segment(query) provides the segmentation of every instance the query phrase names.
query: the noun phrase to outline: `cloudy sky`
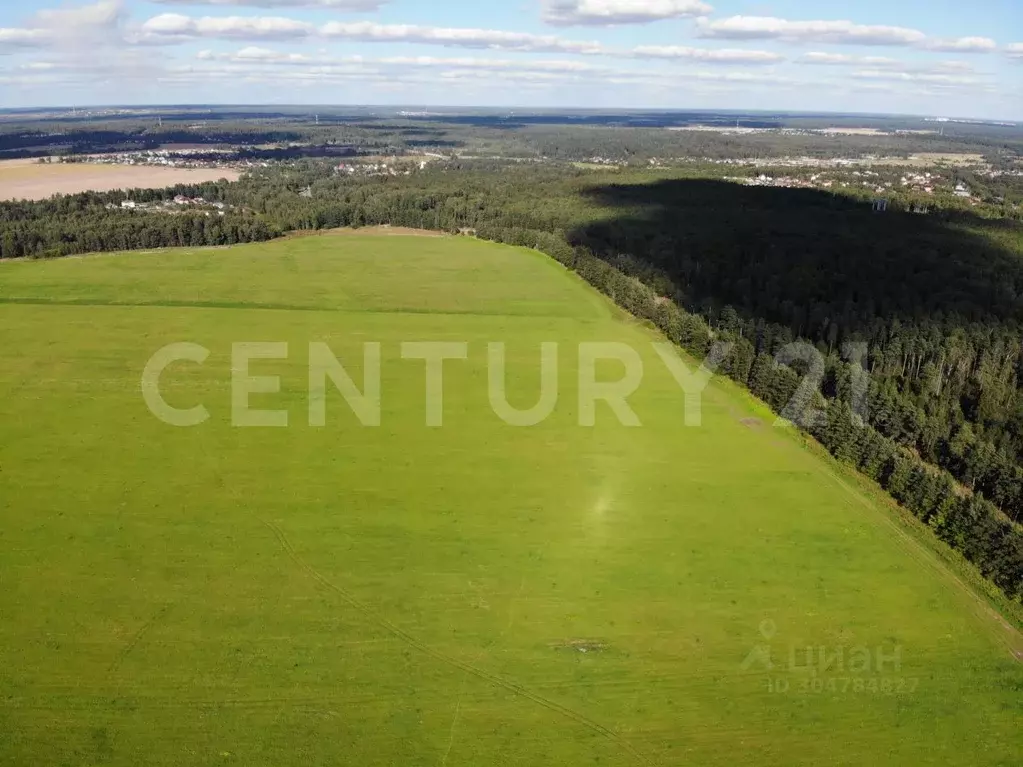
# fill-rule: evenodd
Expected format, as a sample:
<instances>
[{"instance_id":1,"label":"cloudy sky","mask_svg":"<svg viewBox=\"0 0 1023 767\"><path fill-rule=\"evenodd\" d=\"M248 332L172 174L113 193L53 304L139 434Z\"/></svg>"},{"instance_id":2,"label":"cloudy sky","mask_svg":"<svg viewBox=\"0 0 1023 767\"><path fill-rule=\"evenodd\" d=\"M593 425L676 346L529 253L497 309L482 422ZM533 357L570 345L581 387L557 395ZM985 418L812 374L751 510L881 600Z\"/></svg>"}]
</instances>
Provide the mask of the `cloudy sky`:
<instances>
[{"instance_id":1,"label":"cloudy sky","mask_svg":"<svg viewBox=\"0 0 1023 767\"><path fill-rule=\"evenodd\" d=\"M719 108L899 113L1023 120L1023 1L1015 0L862 0L830 3L813 0L293 0L105 0L82 2L0 0L0 107L64 105L202 103L295 104L371 104L625 108Z\"/></svg>"}]
</instances>

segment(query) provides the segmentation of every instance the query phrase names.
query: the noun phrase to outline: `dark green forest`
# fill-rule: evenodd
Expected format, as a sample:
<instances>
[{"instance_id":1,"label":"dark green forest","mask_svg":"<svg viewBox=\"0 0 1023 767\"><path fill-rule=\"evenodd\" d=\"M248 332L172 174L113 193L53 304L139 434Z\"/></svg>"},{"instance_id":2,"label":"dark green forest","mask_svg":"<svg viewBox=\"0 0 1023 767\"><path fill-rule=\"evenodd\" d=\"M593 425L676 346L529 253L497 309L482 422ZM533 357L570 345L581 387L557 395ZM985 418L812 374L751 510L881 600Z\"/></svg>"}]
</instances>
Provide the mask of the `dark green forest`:
<instances>
[{"instance_id":1,"label":"dark green forest","mask_svg":"<svg viewBox=\"0 0 1023 767\"><path fill-rule=\"evenodd\" d=\"M0 256L45 258L94 251L229 244L270 239L291 231L388 224L458 232L542 250L700 359L721 343L729 350L718 369L805 429L836 456L875 480L1010 598L1023 601L1023 344L1023 222L1016 216L937 204L925 216L899 208L876 214L865 197L818 190L749 187L717 180L697 171L586 171L564 164L451 161L406 176L342 177L325 164L307 161L247 175L242 181L122 193L87 193L31 203L0 203ZM224 211L192 209L179 213L121 210L125 197L141 202L170 199L179 194L225 204ZM780 355L799 340L819 356L821 372L812 390L800 386L815 365Z\"/></svg>"}]
</instances>

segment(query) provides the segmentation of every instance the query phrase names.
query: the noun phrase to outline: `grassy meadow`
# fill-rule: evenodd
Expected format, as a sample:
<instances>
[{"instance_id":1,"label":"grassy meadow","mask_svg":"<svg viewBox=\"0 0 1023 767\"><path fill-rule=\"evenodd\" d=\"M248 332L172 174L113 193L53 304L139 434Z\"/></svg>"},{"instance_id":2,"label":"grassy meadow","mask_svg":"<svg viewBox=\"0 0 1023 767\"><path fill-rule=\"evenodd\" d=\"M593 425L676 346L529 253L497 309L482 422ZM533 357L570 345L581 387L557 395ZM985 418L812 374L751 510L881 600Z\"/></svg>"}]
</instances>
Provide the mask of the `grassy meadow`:
<instances>
[{"instance_id":1,"label":"grassy meadow","mask_svg":"<svg viewBox=\"0 0 1023 767\"><path fill-rule=\"evenodd\" d=\"M467 239L346 235L302 238L222 249L103 255L0 265L0 764L21 765L869 765L1017 765L1023 752L1023 666L1012 656L1017 637L929 553L890 523L890 511L729 384L715 381L704 394L701 427L684 426L683 393L650 345L660 338L539 253ZM577 347L582 342L623 342L640 352L646 374L629 401L643 426L626 428L601 404L594 427L578 426ZM363 427L335 390L328 389L326 427L308 425L308 343L326 342L360 385L364 342L381 343L381 424ZM280 393L252 395L252 407L289 410L288 428L238 428L231 425L232 343L288 341L289 359L253 361L252 375L280 376ZM488 404L487 343L506 342L509 400L526 409L539 398L541 342L559 342L559 400L552 417L528 429L503 424ZM164 372L161 392L173 407L206 406L210 419L192 429L169 426L150 413L139 390L142 371L158 348L184 340L210 349L205 364L175 363ZM444 364L444 426L425 426L424 363L400 357L408 341L467 341L469 358ZM808 646L832 660L828 669L806 658ZM621 367L608 362L597 373L613 381Z\"/></svg>"}]
</instances>

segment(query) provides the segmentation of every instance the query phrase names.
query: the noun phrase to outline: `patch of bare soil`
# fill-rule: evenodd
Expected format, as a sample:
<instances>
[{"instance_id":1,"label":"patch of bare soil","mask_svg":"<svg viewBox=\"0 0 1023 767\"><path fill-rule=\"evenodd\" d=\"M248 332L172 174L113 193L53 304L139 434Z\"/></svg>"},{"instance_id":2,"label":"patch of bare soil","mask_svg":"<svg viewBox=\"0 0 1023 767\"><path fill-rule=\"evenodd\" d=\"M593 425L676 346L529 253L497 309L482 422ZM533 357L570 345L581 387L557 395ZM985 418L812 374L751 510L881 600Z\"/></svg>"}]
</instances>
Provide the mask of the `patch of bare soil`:
<instances>
[{"instance_id":1,"label":"patch of bare soil","mask_svg":"<svg viewBox=\"0 0 1023 767\"><path fill-rule=\"evenodd\" d=\"M240 177L240 171L229 169L198 169L143 166L132 166L85 163L39 163L34 160L0 161L0 199L13 200L35 200L46 199L56 194L73 194L88 191L102 192L134 188L158 189L181 184L194 184L223 179L234 181Z\"/></svg>"},{"instance_id":2,"label":"patch of bare soil","mask_svg":"<svg viewBox=\"0 0 1023 767\"><path fill-rule=\"evenodd\" d=\"M577 638L551 643L548 646L556 650L569 650L582 653L595 652L599 652L607 649L607 644L599 640Z\"/></svg>"}]
</instances>

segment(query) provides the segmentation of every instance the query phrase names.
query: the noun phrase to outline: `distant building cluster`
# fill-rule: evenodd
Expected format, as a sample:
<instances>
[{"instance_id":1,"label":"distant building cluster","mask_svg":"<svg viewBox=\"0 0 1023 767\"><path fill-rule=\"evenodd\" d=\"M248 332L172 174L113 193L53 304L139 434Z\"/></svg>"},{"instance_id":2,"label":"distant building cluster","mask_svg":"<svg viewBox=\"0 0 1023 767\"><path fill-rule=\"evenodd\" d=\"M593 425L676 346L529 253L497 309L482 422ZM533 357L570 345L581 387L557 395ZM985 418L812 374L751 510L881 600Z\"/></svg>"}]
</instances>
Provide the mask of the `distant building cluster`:
<instances>
[{"instance_id":1,"label":"distant building cluster","mask_svg":"<svg viewBox=\"0 0 1023 767\"><path fill-rule=\"evenodd\" d=\"M875 205L875 210L886 211L888 196L897 191L926 195L949 195L968 201L975 206L982 202L966 182L960 181L954 184L946 176L930 172L904 172L899 169L882 172L871 170L842 170L836 169L829 173L797 174L775 176L767 173L745 176L723 176L722 180L747 186L762 187L818 189L822 190L859 189L878 196L876 200L885 201L884 205ZM928 206L915 205L922 211L927 210Z\"/></svg>"},{"instance_id":2,"label":"distant building cluster","mask_svg":"<svg viewBox=\"0 0 1023 767\"><path fill-rule=\"evenodd\" d=\"M940 176L929 172L923 173L912 173L901 176L900 185L904 188L912 189L927 194L933 194L935 186L944 179Z\"/></svg>"},{"instance_id":3,"label":"distant building cluster","mask_svg":"<svg viewBox=\"0 0 1023 767\"><path fill-rule=\"evenodd\" d=\"M815 180L811 180L788 176L776 177L770 176L766 174L760 174L759 176L751 177L742 177L724 176L723 180L737 183L741 183L747 186L786 188L816 188L822 185L815 182ZM814 179L819 178L815 176Z\"/></svg>"},{"instance_id":4,"label":"distant building cluster","mask_svg":"<svg viewBox=\"0 0 1023 767\"><path fill-rule=\"evenodd\" d=\"M989 178L1010 177L1023 178L1023 169L1019 170L1004 170L991 169L987 170L981 170L977 171L977 175Z\"/></svg>"},{"instance_id":5,"label":"distant building cluster","mask_svg":"<svg viewBox=\"0 0 1023 767\"><path fill-rule=\"evenodd\" d=\"M232 207L222 202L210 202L201 197L190 198L183 195L177 195L171 200L165 200L146 202L141 202L129 199L122 201L119 205L113 204L107 204L106 209L119 209L124 210L173 213L182 212L187 208L192 207L203 209L206 215L210 217L214 213L222 217Z\"/></svg>"},{"instance_id":6,"label":"distant building cluster","mask_svg":"<svg viewBox=\"0 0 1023 767\"><path fill-rule=\"evenodd\" d=\"M384 162L370 163L341 163L335 168L336 173L343 175L364 177L373 176L410 176L414 167L422 170L427 167L427 161L422 160L413 165L407 163L388 163Z\"/></svg>"},{"instance_id":7,"label":"distant building cluster","mask_svg":"<svg viewBox=\"0 0 1023 767\"><path fill-rule=\"evenodd\" d=\"M722 180L753 186L785 188L830 189L834 187L847 188L854 185L866 187L878 193L882 193L893 186L890 182L880 183L868 180L854 181L842 181L826 178L821 174L814 174L807 178L792 176L774 177L763 173L754 177L743 177L725 176ZM879 177L879 174L868 171L864 172L855 171L851 176L858 177Z\"/></svg>"},{"instance_id":8,"label":"distant building cluster","mask_svg":"<svg viewBox=\"0 0 1023 767\"><path fill-rule=\"evenodd\" d=\"M705 164L746 166L755 168L768 167L815 168L823 169L846 168L867 165L884 158L869 157L859 158L820 158L783 156L781 157L749 158L727 158L723 159L709 158L679 158L683 161L694 162Z\"/></svg>"},{"instance_id":9,"label":"distant building cluster","mask_svg":"<svg viewBox=\"0 0 1023 767\"><path fill-rule=\"evenodd\" d=\"M203 149L201 150L149 150L127 153L92 155L69 158L61 158L61 163L80 163L137 166L148 166L193 169L210 169L225 168L238 169L265 168L269 166L269 162L253 160L219 160L208 157L212 150Z\"/></svg>"}]
</instances>

